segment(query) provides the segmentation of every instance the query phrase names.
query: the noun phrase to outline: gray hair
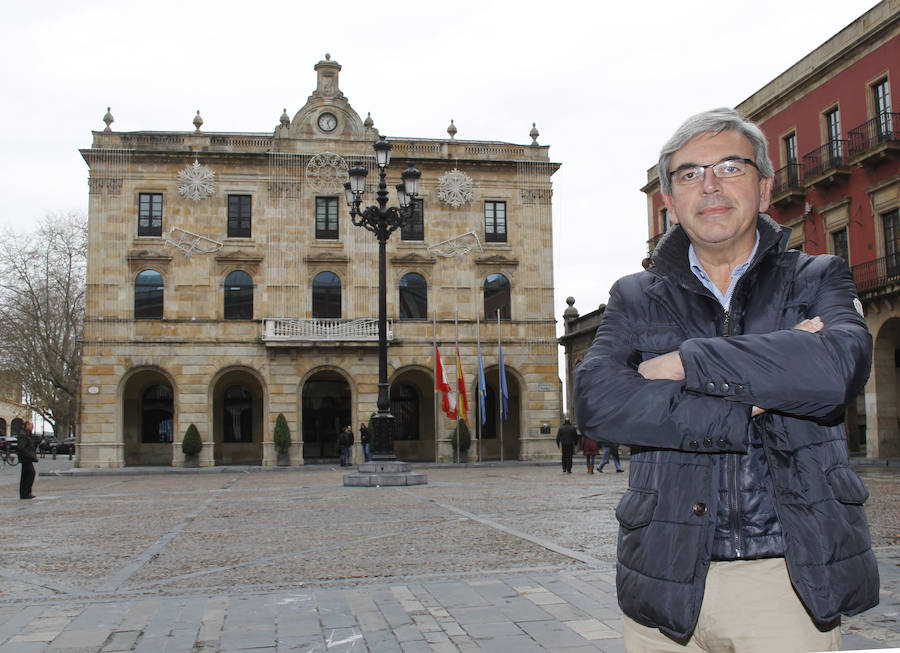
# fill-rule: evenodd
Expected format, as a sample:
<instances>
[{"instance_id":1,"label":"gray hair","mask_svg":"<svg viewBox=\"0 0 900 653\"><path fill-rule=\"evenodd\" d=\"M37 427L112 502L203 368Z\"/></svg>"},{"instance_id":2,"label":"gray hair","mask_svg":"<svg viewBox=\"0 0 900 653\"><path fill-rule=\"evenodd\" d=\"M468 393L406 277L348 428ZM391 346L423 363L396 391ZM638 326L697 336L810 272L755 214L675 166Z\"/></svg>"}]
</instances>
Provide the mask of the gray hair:
<instances>
[{"instance_id":1,"label":"gray hair","mask_svg":"<svg viewBox=\"0 0 900 653\"><path fill-rule=\"evenodd\" d=\"M766 137L757 125L741 118L737 111L724 107L697 114L687 119L663 147L658 162L658 169L661 192L667 194L672 193L669 167L672 155L696 136L703 133L717 134L726 130L736 130L748 139L754 150L754 159L762 178L774 178L774 169L769 155Z\"/></svg>"}]
</instances>

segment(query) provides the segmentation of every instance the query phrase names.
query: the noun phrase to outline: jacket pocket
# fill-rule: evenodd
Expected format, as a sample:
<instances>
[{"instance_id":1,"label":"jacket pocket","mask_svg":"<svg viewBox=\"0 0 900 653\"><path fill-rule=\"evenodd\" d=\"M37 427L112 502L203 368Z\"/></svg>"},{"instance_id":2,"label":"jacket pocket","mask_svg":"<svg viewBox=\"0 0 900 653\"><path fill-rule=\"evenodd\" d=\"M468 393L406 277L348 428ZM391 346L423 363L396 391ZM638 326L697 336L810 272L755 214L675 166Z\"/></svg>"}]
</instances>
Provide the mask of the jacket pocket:
<instances>
[{"instance_id":1,"label":"jacket pocket","mask_svg":"<svg viewBox=\"0 0 900 653\"><path fill-rule=\"evenodd\" d=\"M652 520L657 504L658 496L656 492L628 489L620 501L616 509L616 517L622 527L631 530L647 526Z\"/></svg>"},{"instance_id":2,"label":"jacket pocket","mask_svg":"<svg viewBox=\"0 0 900 653\"><path fill-rule=\"evenodd\" d=\"M849 468L844 466L838 466L832 468L826 472L826 478L837 500L842 503L846 504L863 505L869 496L869 492L856 472Z\"/></svg>"}]
</instances>

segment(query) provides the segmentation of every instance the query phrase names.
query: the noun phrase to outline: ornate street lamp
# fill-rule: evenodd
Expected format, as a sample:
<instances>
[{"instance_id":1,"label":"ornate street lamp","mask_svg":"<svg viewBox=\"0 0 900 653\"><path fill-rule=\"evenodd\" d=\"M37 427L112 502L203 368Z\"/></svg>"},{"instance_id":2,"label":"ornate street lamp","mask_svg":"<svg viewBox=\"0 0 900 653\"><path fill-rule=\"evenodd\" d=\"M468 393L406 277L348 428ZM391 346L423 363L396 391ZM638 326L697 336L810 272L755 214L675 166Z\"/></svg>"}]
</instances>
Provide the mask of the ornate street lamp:
<instances>
[{"instance_id":1,"label":"ornate street lamp","mask_svg":"<svg viewBox=\"0 0 900 653\"><path fill-rule=\"evenodd\" d=\"M385 171L390 162L391 143L383 136L374 145L380 179L376 196L377 206L361 207L367 172L366 168L357 163L349 170L349 181L344 184L346 201L350 209L351 222L356 226L361 226L376 235L379 245L379 320L378 327L379 349L379 376L377 406L378 412L373 418L373 433L372 454L373 459L394 460L392 432L394 417L390 412L389 392L387 374L386 291L386 243L391 234L413 215L415 198L419 192L419 180L422 174L410 164L402 174L403 183L396 185L399 207L388 207L388 194Z\"/></svg>"}]
</instances>

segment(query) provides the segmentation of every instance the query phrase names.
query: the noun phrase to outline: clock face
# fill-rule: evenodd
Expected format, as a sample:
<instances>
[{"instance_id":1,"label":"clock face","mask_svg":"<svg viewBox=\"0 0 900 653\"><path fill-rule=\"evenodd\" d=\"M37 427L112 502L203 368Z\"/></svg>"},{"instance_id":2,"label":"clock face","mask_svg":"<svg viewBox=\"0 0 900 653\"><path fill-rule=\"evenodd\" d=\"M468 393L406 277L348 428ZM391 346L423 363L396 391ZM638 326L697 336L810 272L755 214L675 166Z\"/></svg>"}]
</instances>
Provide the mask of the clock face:
<instances>
[{"instance_id":1,"label":"clock face","mask_svg":"<svg viewBox=\"0 0 900 653\"><path fill-rule=\"evenodd\" d=\"M326 132L330 132L334 130L337 124L337 120L335 116L331 113L326 112L321 114L318 118L318 125L321 130Z\"/></svg>"}]
</instances>

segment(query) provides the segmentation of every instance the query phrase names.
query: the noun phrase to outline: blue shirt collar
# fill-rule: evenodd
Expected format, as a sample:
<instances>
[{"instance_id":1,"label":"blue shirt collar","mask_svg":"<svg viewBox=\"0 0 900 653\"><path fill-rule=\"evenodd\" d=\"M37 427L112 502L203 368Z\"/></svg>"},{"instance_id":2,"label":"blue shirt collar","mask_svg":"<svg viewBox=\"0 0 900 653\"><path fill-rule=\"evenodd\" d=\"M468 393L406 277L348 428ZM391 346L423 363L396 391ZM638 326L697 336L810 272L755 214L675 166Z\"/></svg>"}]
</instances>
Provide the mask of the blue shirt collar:
<instances>
[{"instance_id":1,"label":"blue shirt collar","mask_svg":"<svg viewBox=\"0 0 900 653\"><path fill-rule=\"evenodd\" d=\"M691 270L698 279L716 298L725 309L728 310L733 292L739 280L747 270L756 254L760 241L760 236L759 231L757 228L755 244L747 260L743 263L736 266L732 273L731 281L727 291L723 294L710 278L704 269L697 256L692 243L689 247L688 252L689 263Z\"/></svg>"}]
</instances>

